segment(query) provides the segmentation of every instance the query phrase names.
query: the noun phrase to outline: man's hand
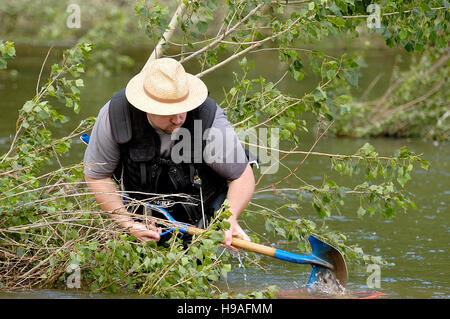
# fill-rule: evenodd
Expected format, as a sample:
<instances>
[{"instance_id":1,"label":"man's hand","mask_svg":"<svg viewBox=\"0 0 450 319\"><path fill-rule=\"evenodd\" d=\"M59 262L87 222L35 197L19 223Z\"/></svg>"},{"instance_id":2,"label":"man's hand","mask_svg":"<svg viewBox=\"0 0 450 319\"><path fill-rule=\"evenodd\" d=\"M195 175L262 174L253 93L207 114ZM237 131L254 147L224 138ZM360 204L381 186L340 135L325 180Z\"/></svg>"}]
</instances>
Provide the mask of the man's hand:
<instances>
[{"instance_id":1,"label":"man's hand","mask_svg":"<svg viewBox=\"0 0 450 319\"><path fill-rule=\"evenodd\" d=\"M239 249L235 247L232 246L232 238L234 237L249 241L251 241L249 237L240 226L237 221L232 215L227 221L230 223L230 229L224 231L224 243L223 245L224 247L233 251L239 251Z\"/></svg>"},{"instance_id":2,"label":"man's hand","mask_svg":"<svg viewBox=\"0 0 450 319\"><path fill-rule=\"evenodd\" d=\"M148 241L159 241L161 232L161 228L156 228L154 221L151 225L146 226L145 224L138 222L133 222L128 229L129 233L134 236L138 239L145 242Z\"/></svg>"},{"instance_id":3,"label":"man's hand","mask_svg":"<svg viewBox=\"0 0 450 319\"><path fill-rule=\"evenodd\" d=\"M130 234L134 236L139 240L144 242L149 241L159 241L161 232L162 232L161 228L157 228L154 222L147 225L143 223L134 221L127 215L127 211L122 208L110 216L118 225ZM124 212L126 214L120 214Z\"/></svg>"}]
</instances>

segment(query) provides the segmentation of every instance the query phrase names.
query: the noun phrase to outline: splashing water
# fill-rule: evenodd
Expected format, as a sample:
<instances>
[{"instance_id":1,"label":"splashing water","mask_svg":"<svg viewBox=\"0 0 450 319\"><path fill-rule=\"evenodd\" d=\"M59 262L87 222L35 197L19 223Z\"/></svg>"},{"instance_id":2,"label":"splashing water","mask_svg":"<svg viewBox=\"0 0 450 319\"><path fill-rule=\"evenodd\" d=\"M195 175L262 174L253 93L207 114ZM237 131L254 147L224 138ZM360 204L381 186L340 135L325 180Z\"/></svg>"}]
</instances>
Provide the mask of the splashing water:
<instances>
[{"instance_id":1,"label":"splashing water","mask_svg":"<svg viewBox=\"0 0 450 319\"><path fill-rule=\"evenodd\" d=\"M245 266L241 258L241 253L239 252L234 252L232 253L233 257L237 258L239 262L238 268L243 269L244 281L245 283L247 280L247 275L245 270Z\"/></svg>"},{"instance_id":2,"label":"splashing water","mask_svg":"<svg viewBox=\"0 0 450 319\"><path fill-rule=\"evenodd\" d=\"M346 292L345 288L339 282L335 276L331 271L327 269L322 272L318 280L315 281L307 287L309 292L318 293L324 293L328 295L344 295Z\"/></svg>"}]
</instances>

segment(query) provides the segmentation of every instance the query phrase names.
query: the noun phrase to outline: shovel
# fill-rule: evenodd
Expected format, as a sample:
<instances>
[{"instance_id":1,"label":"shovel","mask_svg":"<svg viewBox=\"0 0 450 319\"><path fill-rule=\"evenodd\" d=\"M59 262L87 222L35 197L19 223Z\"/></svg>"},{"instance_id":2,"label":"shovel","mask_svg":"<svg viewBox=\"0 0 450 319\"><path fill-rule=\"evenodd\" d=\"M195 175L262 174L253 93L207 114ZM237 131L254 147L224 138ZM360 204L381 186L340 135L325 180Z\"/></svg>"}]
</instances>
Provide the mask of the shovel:
<instances>
[{"instance_id":1,"label":"shovel","mask_svg":"<svg viewBox=\"0 0 450 319\"><path fill-rule=\"evenodd\" d=\"M347 267L344 259L340 252L332 246L318 239L317 237L310 235L308 239L312 248L312 253L308 255L301 255L240 239L236 238L232 238L232 246L248 251L275 258L281 260L299 264L310 264L313 268L309 279L307 283L307 287L314 287L315 284L326 285L330 285L338 283L341 287L345 287L348 279ZM160 207L148 204L150 208L159 211L175 226L164 233L173 231L176 227L180 232L192 235L200 235L204 230L193 226L176 221L167 211Z\"/></svg>"}]
</instances>

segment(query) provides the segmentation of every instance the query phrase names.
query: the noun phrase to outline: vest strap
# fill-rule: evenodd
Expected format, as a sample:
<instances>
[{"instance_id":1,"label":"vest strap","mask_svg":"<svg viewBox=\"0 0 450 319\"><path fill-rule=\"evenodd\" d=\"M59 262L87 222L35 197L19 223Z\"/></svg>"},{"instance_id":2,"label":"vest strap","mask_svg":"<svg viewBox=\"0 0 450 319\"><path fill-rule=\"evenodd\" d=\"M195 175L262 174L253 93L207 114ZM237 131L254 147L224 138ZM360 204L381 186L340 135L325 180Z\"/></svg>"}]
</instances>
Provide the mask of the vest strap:
<instances>
[{"instance_id":1,"label":"vest strap","mask_svg":"<svg viewBox=\"0 0 450 319\"><path fill-rule=\"evenodd\" d=\"M128 104L130 104L126 98L125 93L125 89L122 89L114 95L110 102L109 109L109 117L113 136L115 140L118 144L122 144L126 143L130 141L132 137L132 129L129 110Z\"/></svg>"}]
</instances>

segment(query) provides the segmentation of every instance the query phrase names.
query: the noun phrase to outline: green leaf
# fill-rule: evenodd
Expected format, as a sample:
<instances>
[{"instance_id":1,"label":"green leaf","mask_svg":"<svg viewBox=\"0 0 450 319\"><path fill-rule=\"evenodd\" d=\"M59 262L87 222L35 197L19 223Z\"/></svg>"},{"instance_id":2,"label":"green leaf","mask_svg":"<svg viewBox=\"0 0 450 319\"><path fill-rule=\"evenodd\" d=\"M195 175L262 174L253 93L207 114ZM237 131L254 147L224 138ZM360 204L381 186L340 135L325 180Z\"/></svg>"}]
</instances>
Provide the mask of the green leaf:
<instances>
[{"instance_id":1,"label":"green leaf","mask_svg":"<svg viewBox=\"0 0 450 319\"><path fill-rule=\"evenodd\" d=\"M54 148L57 153L60 154L66 153L69 149L69 144L66 142L62 142L58 144L54 147Z\"/></svg>"},{"instance_id":2,"label":"green leaf","mask_svg":"<svg viewBox=\"0 0 450 319\"><path fill-rule=\"evenodd\" d=\"M35 104L34 105L33 101L30 100L28 101L23 105L22 109L26 112L28 113L29 112L32 110Z\"/></svg>"},{"instance_id":3,"label":"green leaf","mask_svg":"<svg viewBox=\"0 0 450 319\"><path fill-rule=\"evenodd\" d=\"M321 101L326 99L326 93L321 89L323 88L317 87L312 93L312 95L314 99L315 102Z\"/></svg>"},{"instance_id":4,"label":"green leaf","mask_svg":"<svg viewBox=\"0 0 450 319\"><path fill-rule=\"evenodd\" d=\"M447 47L447 43L448 43L446 38L445 37L441 37L437 39L437 47L441 49L445 49Z\"/></svg>"},{"instance_id":5,"label":"green leaf","mask_svg":"<svg viewBox=\"0 0 450 319\"><path fill-rule=\"evenodd\" d=\"M0 41L0 70L8 68L7 67L7 62L6 60L11 58L15 56L16 52L15 50L14 43L10 41L3 42L5 41L1 40Z\"/></svg>"},{"instance_id":6,"label":"green leaf","mask_svg":"<svg viewBox=\"0 0 450 319\"><path fill-rule=\"evenodd\" d=\"M52 206L48 206L47 205L46 210L49 214L54 214L56 212L56 208Z\"/></svg>"},{"instance_id":7,"label":"green leaf","mask_svg":"<svg viewBox=\"0 0 450 319\"><path fill-rule=\"evenodd\" d=\"M333 0L329 5L329 8L334 14L340 18L342 18L342 13L341 12L339 8L335 3ZM345 25L345 20L344 23ZM342 20L344 19L340 19Z\"/></svg>"},{"instance_id":8,"label":"green leaf","mask_svg":"<svg viewBox=\"0 0 450 319\"><path fill-rule=\"evenodd\" d=\"M79 114L81 108L80 107L79 103L75 102L74 105L74 112L77 114Z\"/></svg>"},{"instance_id":9,"label":"green leaf","mask_svg":"<svg viewBox=\"0 0 450 319\"><path fill-rule=\"evenodd\" d=\"M88 247L89 249L95 251L93 250L97 250L98 246L98 242L94 241L92 242L90 242Z\"/></svg>"},{"instance_id":10,"label":"green leaf","mask_svg":"<svg viewBox=\"0 0 450 319\"><path fill-rule=\"evenodd\" d=\"M332 18L334 17L329 17L328 20L336 26L338 27L342 27L345 26L345 20L339 17Z\"/></svg>"},{"instance_id":11,"label":"green leaf","mask_svg":"<svg viewBox=\"0 0 450 319\"><path fill-rule=\"evenodd\" d=\"M358 80L359 74L356 70L352 69L349 69L344 71L344 77L349 84L355 87L359 86L358 85Z\"/></svg>"},{"instance_id":12,"label":"green leaf","mask_svg":"<svg viewBox=\"0 0 450 319\"><path fill-rule=\"evenodd\" d=\"M66 97L66 104L65 102L66 107L72 108L74 104L74 103L73 99L72 99L68 97Z\"/></svg>"},{"instance_id":13,"label":"green leaf","mask_svg":"<svg viewBox=\"0 0 450 319\"><path fill-rule=\"evenodd\" d=\"M303 64L298 60L295 60L293 64L295 69L296 70L298 71L302 69L303 68Z\"/></svg>"},{"instance_id":14,"label":"green leaf","mask_svg":"<svg viewBox=\"0 0 450 319\"><path fill-rule=\"evenodd\" d=\"M197 24L197 28L199 32L203 34L206 33L206 32L208 28L208 23L207 23L203 21L199 21Z\"/></svg>"},{"instance_id":15,"label":"green leaf","mask_svg":"<svg viewBox=\"0 0 450 319\"><path fill-rule=\"evenodd\" d=\"M421 167L425 170L428 171L429 167L429 162L428 162L425 160L421 160L420 163Z\"/></svg>"},{"instance_id":16,"label":"green leaf","mask_svg":"<svg viewBox=\"0 0 450 319\"><path fill-rule=\"evenodd\" d=\"M358 217L361 217L365 215L366 214L366 210L361 206L360 206L357 212Z\"/></svg>"},{"instance_id":17,"label":"green leaf","mask_svg":"<svg viewBox=\"0 0 450 319\"><path fill-rule=\"evenodd\" d=\"M391 207L387 207L384 212L385 216L390 219L394 217L395 213L395 210Z\"/></svg>"},{"instance_id":18,"label":"green leaf","mask_svg":"<svg viewBox=\"0 0 450 319\"><path fill-rule=\"evenodd\" d=\"M206 19L210 20L214 20L214 17L212 13L210 12L212 11L206 10L205 10L203 15Z\"/></svg>"},{"instance_id":19,"label":"green leaf","mask_svg":"<svg viewBox=\"0 0 450 319\"><path fill-rule=\"evenodd\" d=\"M293 72L294 77L296 81L300 81L304 78L305 74L302 72L295 70Z\"/></svg>"}]
</instances>

